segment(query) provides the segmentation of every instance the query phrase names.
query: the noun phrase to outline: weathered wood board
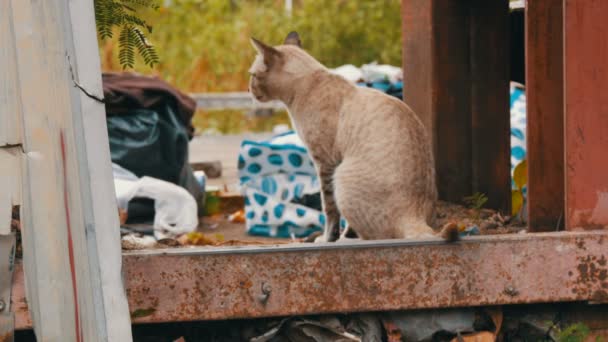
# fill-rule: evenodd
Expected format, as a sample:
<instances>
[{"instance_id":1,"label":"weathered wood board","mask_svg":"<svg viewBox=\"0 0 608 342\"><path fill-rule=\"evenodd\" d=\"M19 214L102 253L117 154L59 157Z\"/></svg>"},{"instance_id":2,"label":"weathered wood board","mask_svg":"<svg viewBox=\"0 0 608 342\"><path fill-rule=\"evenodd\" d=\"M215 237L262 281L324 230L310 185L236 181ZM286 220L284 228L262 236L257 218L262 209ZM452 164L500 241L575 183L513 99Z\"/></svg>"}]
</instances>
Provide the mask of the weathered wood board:
<instances>
[{"instance_id":1,"label":"weathered wood board","mask_svg":"<svg viewBox=\"0 0 608 342\"><path fill-rule=\"evenodd\" d=\"M58 0L36 1L2 0L0 7L0 36L2 40L0 102L0 184L11 191L0 196L0 229L6 229L4 223L12 205L21 202L21 217L28 302L38 341L131 341L130 319L121 276L121 257L119 229L103 104L87 96L80 88L92 94L101 95L101 75L96 36L93 2L89 0L62 1Z\"/></svg>"}]
</instances>

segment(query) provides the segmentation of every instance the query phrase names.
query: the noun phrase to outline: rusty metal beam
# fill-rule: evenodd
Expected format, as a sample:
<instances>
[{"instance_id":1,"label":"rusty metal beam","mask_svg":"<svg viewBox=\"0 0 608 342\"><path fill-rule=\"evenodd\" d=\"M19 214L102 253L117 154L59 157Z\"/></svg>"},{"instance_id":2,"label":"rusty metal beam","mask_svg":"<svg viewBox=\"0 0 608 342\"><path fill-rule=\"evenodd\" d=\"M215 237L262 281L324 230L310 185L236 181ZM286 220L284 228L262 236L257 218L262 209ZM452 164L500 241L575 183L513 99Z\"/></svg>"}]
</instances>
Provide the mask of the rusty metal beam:
<instances>
[{"instance_id":1,"label":"rusty metal beam","mask_svg":"<svg viewBox=\"0 0 608 342\"><path fill-rule=\"evenodd\" d=\"M528 1L526 9L526 76L527 122L528 200L529 231L555 231L563 225L564 203L564 142L563 51L563 0L548 0L544 1Z\"/></svg>"},{"instance_id":2,"label":"rusty metal beam","mask_svg":"<svg viewBox=\"0 0 608 342\"><path fill-rule=\"evenodd\" d=\"M606 146L608 146L608 97L606 91L608 83L608 23L605 18L608 13L608 1L598 0L564 0L564 61L565 67L564 82L565 124L566 188L566 229L582 228L586 229L603 228L608 227L608 162L606 158Z\"/></svg>"},{"instance_id":3,"label":"rusty metal beam","mask_svg":"<svg viewBox=\"0 0 608 342\"><path fill-rule=\"evenodd\" d=\"M131 252L124 255L123 264L130 309L137 323L228 319L338 312L370 311L568 301L608 301L607 231L591 231L474 237L452 245L437 241L424 242L386 241L288 246L203 249L179 249ZM19 266L14 286L13 297L17 329L31 327L23 294L23 276Z\"/></svg>"}]
</instances>

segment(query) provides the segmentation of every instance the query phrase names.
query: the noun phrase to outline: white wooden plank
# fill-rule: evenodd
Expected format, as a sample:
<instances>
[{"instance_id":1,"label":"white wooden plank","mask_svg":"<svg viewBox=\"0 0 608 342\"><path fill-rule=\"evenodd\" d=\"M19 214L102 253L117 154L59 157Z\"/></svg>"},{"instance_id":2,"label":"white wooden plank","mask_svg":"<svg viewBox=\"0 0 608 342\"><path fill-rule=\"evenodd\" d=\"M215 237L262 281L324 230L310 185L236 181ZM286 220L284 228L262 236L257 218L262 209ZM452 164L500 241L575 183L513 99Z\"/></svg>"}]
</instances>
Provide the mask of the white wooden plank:
<instances>
[{"instance_id":1,"label":"white wooden plank","mask_svg":"<svg viewBox=\"0 0 608 342\"><path fill-rule=\"evenodd\" d=\"M103 105L90 99L74 86L76 81L94 93L101 88L92 0L63 1L59 0L31 1L11 0L20 95L23 113L24 179L23 197L24 261L29 305L37 337L42 341L131 341L129 313L121 279L120 245L117 212L113 191L108 144Z\"/></svg>"},{"instance_id":2,"label":"white wooden plank","mask_svg":"<svg viewBox=\"0 0 608 342\"><path fill-rule=\"evenodd\" d=\"M107 329L107 341L131 341L131 321L122 276L122 259L119 222L111 162L104 104L92 99L79 91L82 115L76 117L83 125L76 131L82 133L75 147L80 148L78 155L84 157L80 161L82 178L81 189L83 198L89 198L85 213L87 232L87 245L90 252L95 254L90 256L90 267L98 277L100 287L94 297L103 303L96 303L96 307L103 310L98 314L103 315ZM103 99L101 70L93 5L93 1L87 0L69 1L70 19L71 26L68 31L73 33L73 49L70 53L73 66L75 80L91 94Z\"/></svg>"},{"instance_id":3,"label":"white wooden plank","mask_svg":"<svg viewBox=\"0 0 608 342\"><path fill-rule=\"evenodd\" d=\"M12 206L21 204L21 151L20 147L0 148L0 231L0 235L6 235L10 234L10 227L12 212Z\"/></svg>"},{"instance_id":4,"label":"white wooden plank","mask_svg":"<svg viewBox=\"0 0 608 342\"><path fill-rule=\"evenodd\" d=\"M18 81L16 71L16 57L14 49L6 48L14 45L10 5L10 1L6 0L0 1L0 146L7 145L15 145L21 143L21 107L19 102L18 89Z\"/></svg>"}]
</instances>

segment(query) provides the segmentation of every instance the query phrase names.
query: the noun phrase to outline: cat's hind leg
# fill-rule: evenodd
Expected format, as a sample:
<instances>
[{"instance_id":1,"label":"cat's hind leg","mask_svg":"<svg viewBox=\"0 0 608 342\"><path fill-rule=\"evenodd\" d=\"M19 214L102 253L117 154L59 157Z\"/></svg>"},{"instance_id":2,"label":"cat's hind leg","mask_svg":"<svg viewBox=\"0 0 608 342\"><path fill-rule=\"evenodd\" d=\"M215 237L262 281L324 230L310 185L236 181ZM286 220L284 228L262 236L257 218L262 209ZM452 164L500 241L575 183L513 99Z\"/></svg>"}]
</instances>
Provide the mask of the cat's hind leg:
<instances>
[{"instance_id":1,"label":"cat's hind leg","mask_svg":"<svg viewBox=\"0 0 608 342\"><path fill-rule=\"evenodd\" d=\"M334 192L333 177L334 169L332 168L319 167L317 171L319 175L321 188L321 194L322 206L325 217L325 227L323 236L315 241L319 241L332 242L337 240L340 235L340 214L335 199Z\"/></svg>"}]
</instances>

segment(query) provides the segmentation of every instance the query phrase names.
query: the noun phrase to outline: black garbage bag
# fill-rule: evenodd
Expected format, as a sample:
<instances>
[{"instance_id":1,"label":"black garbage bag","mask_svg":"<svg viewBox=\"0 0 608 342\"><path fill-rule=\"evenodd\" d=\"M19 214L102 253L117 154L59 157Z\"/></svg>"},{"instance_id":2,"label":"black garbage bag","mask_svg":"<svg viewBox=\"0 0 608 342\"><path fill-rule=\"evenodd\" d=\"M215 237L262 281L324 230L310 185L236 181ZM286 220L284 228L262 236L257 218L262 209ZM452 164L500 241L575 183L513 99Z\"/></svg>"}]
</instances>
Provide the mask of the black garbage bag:
<instances>
[{"instance_id":1,"label":"black garbage bag","mask_svg":"<svg viewBox=\"0 0 608 342\"><path fill-rule=\"evenodd\" d=\"M186 130L177 120L171 107L166 106L162 112L145 109L136 109L129 115L107 117L107 122L110 145L111 158L113 162L132 172L138 177L147 176L167 181L176 184L182 183L181 177L184 166L187 162L188 148L188 136Z\"/></svg>"},{"instance_id":2,"label":"black garbage bag","mask_svg":"<svg viewBox=\"0 0 608 342\"><path fill-rule=\"evenodd\" d=\"M181 186L191 193L198 203L202 203L204 192L199 186L188 163L188 142L192 138L194 129L191 122L197 104L193 99L159 78L127 73L106 73L102 75L111 156L112 162L130 171L139 177L147 176L159 179ZM154 204L152 200L144 199L133 199L129 204L128 212L129 222L151 221L154 214Z\"/></svg>"},{"instance_id":3,"label":"black garbage bag","mask_svg":"<svg viewBox=\"0 0 608 342\"><path fill-rule=\"evenodd\" d=\"M185 188L200 204L204 193L198 184L188 163L188 146L189 138L186 129L179 121L171 107L167 105L163 110L135 109L129 115L113 116L107 116L107 124L112 162L132 172L139 177L147 176L167 181ZM154 213L154 202L148 199L136 198L129 203L128 214L128 223L145 222L152 220Z\"/></svg>"}]
</instances>

